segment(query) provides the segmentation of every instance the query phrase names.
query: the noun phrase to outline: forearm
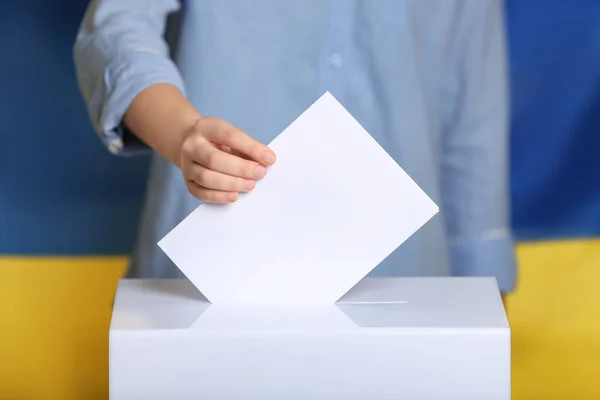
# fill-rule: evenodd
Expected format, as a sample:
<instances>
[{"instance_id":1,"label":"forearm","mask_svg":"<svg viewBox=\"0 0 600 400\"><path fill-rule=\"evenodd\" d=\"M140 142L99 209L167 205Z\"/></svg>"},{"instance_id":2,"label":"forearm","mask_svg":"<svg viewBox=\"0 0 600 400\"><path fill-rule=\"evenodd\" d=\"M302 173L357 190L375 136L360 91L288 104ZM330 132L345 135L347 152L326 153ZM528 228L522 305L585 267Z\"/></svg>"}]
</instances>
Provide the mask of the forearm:
<instances>
[{"instance_id":1,"label":"forearm","mask_svg":"<svg viewBox=\"0 0 600 400\"><path fill-rule=\"evenodd\" d=\"M179 156L181 145L186 134L200 117L199 113L177 88L169 84L157 84L149 87L138 94L134 99L124 116L123 122L138 138L175 165L180 166Z\"/></svg>"},{"instance_id":2,"label":"forearm","mask_svg":"<svg viewBox=\"0 0 600 400\"><path fill-rule=\"evenodd\" d=\"M144 141L169 159L175 162L172 136L186 120L181 115L191 114L193 109L183 98L184 84L176 65L169 57L169 47L163 37L167 16L180 9L178 0L94 0L88 7L74 46L74 62L79 86L86 104L94 129L110 152L117 155L128 155L143 154L149 150L147 146L139 146ZM128 118L137 140L132 140L124 126L124 116L129 108L133 111ZM165 85L160 89L149 89L160 84ZM131 106L135 98L139 105Z\"/></svg>"}]
</instances>

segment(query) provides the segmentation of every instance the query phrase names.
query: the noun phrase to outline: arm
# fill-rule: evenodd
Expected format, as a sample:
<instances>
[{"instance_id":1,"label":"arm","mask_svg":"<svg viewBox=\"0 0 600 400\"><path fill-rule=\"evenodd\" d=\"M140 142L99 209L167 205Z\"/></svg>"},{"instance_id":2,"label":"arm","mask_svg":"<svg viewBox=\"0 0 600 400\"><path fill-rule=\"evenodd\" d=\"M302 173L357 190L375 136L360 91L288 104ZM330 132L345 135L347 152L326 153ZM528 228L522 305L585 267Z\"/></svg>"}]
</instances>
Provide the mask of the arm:
<instances>
[{"instance_id":1,"label":"arm","mask_svg":"<svg viewBox=\"0 0 600 400\"><path fill-rule=\"evenodd\" d=\"M170 160L175 162L174 141L157 132L168 132L172 135L180 135L193 124L199 115L185 98L183 82L175 65L169 57L169 50L163 36L168 15L179 9L179 2L175 0L94 0L89 5L80 28L74 48L74 58L77 77L93 126L111 152L115 154L134 154L150 146ZM140 106L129 107L141 102Z\"/></svg>"},{"instance_id":2,"label":"arm","mask_svg":"<svg viewBox=\"0 0 600 400\"><path fill-rule=\"evenodd\" d=\"M456 38L455 61L447 92L453 97L446 103L454 105L448 114L442 157L443 204L446 210L446 223L451 241L451 254L453 274L468 276L495 276L503 293L513 291L516 279L516 264L513 242L510 231L510 220L508 174L509 163L508 90L502 0L470 2L463 11L461 25Z\"/></svg>"},{"instance_id":3,"label":"arm","mask_svg":"<svg viewBox=\"0 0 600 400\"><path fill-rule=\"evenodd\" d=\"M275 162L275 154L246 133L226 122L215 118L202 117L186 99L182 80L176 67L169 57L167 44L163 38L167 16L179 8L177 0L94 0L88 8L74 47L74 57L78 81L94 127L111 152L118 154L133 154L138 149L152 148L181 169L189 191L200 200L221 203L237 201L238 192L253 190L256 180L265 176L266 167Z\"/></svg>"}]
</instances>

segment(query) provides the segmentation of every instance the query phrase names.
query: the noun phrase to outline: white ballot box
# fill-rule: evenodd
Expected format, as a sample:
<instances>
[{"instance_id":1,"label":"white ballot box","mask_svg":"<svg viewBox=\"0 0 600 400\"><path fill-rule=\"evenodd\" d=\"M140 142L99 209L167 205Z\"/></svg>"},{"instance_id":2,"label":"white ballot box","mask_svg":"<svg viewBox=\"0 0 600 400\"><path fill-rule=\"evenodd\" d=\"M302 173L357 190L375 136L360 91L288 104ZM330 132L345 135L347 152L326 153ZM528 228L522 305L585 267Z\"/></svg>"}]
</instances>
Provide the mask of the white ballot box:
<instances>
[{"instance_id":1,"label":"white ballot box","mask_svg":"<svg viewBox=\"0 0 600 400\"><path fill-rule=\"evenodd\" d=\"M190 399L333 400L424 399L491 400L510 399L510 330L495 278L364 278L335 304L296 306L251 306L210 304L188 280L122 280L118 285L110 329L110 399L115 400Z\"/></svg>"}]
</instances>

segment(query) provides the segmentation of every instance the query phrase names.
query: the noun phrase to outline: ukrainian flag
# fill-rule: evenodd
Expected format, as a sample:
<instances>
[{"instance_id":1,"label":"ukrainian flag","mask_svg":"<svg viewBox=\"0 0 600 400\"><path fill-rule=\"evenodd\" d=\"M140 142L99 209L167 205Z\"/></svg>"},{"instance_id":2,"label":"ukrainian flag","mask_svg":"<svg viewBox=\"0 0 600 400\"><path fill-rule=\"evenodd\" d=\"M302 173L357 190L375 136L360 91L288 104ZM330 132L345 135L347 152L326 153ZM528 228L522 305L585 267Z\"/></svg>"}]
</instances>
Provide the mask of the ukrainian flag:
<instances>
[{"instance_id":1,"label":"ukrainian flag","mask_svg":"<svg viewBox=\"0 0 600 400\"><path fill-rule=\"evenodd\" d=\"M108 398L107 348L111 298L132 246L145 184L148 158L122 159L109 156L92 133L75 83L71 57L73 39L87 1L76 0L1 2L0 6L0 55L0 135L2 139L0 162L0 387L0 399L95 399ZM507 9L512 88L512 179L513 225L519 240L520 277L517 292L508 300L508 311L513 333L513 399L599 399L600 343L600 93L600 1L507 0Z\"/></svg>"}]
</instances>

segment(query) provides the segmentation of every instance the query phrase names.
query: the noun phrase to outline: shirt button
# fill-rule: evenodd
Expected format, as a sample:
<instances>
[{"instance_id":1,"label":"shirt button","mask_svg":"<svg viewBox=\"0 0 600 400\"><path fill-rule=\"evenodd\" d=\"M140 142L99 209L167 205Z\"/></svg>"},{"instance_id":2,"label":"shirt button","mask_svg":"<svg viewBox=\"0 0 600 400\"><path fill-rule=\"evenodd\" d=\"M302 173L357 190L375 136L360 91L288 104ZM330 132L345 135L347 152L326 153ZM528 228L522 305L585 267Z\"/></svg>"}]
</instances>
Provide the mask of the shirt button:
<instances>
[{"instance_id":1,"label":"shirt button","mask_svg":"<svg viewBox=\"0 0 600 400\"><path fill-rule=\"evenodd\" d=\"M343 62L341 56L337 53L333 53L335 54L330 55L327 59L328 64L332 66L337 68L341 68L343 64Z\"/></svg>"},{"instance_id":2,"label":"shirt button","mask_svg":"<svg viewBox=\"0 0 600 400\"><path fill-rule=\"evenodd\" d=\"M118 154L122 152L124 146L123 142L121 138L117 138L112 141L108 143L108 148L110 152L114 154Z\"/></svg>"}]
</instances>

